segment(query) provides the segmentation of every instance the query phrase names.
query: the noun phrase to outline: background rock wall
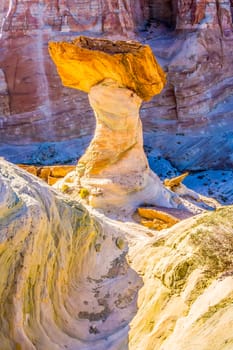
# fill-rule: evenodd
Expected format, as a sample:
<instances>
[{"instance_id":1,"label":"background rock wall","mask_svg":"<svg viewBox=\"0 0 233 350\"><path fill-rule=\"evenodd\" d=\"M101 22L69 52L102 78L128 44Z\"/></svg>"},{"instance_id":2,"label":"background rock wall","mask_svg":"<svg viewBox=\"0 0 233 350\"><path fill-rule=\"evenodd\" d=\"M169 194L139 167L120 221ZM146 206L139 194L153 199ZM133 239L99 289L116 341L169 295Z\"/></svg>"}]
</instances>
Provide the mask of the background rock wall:
<instances>
[{"instance_id":1,"label":"background rock wall","mask_svg":"<svg viewBox=\"0 0 233 350\"><path fill-rule=\"evenodd\" d=\"M49 1L4 1L0 4L0 33L1 37L0 56L0 154L15 162L38 163L71 162L76 160L86 147L94 130L95 122L85 94L62 86L54 66L48 55L47 46L49 40L68 40L82 33L95 36L134 38L151 45L157 58L167 73L168 83L163 93L144 105L141 111L145 133L145 144L148 151L158 147L163 155L181 170L185 169L222 168L232 166L231 152L233 148L231 126L233 100L232 23L232 0L197 0L193 1L173 0L129 0Z\"/></svg>"}]
</instances>

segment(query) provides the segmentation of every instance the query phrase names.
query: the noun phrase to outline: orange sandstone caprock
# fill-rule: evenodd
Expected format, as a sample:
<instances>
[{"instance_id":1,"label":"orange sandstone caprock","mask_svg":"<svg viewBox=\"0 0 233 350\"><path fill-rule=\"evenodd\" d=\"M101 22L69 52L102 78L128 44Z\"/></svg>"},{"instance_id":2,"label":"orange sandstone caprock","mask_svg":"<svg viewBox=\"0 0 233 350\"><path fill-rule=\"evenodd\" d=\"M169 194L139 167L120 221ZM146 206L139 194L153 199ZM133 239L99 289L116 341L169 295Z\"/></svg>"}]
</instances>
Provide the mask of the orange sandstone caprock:
<instances>
[{"instance_id":1,"label":"orange sandstone caprock","mask_svg":"<svg viewBox=\"0 0 233 350\"><path fill-rule=\"evenodd\" d=\"M49 51L52 58L57 67L60 76L64 85L73 88L89 93L91 88L105 79L110 79L115 81L120 85L133 91L142 99L146 101L151 99L155 95L160 93L164 86L166 81L165 74L157 62L150 47L133 41L113 41L80 36L71 43L65 42L49 42Z\"/></svg>"},{"instance_id":2,"label":"orange sandstone caprock","mask_svg":"<svg viewBox=\"0 0 233 350\"><path fill-rule=\"evenodd\" d=\"M164 180L164 184L166 187L171 189L172 190L174 189L172 188L179 186L182 182L189 174L190 173L186 172L185 173L178 176L170 179L166 179Z\"/></svg>"}]
</instances>

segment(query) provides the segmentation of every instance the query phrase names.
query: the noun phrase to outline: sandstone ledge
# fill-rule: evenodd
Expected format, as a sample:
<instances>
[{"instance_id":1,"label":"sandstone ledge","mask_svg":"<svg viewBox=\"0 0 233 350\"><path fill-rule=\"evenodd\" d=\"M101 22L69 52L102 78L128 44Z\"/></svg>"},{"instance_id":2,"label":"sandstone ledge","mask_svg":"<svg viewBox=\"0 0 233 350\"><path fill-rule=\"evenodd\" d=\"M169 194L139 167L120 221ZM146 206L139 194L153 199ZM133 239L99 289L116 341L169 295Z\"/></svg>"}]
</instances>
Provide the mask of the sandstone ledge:
<instances>
[{"instance_id":1,"label":"sandstone ledge","mask_svg":"<svg viewBox=\"0 0 233 350\"><path fill-rule=\"evenodd\" d=\"M78 89L89 93L91 88L105 79L111 79L115 81L119 84L133 91L145 101L149 100L163 89L166 81L164 72L157 62L150 47L133 41L119 41L113 42L108 40L96 39L81 36L70 43L66 42L49 42L49 52L57 67L60 76L64 85L70 87Z\"/></svg>"}]
</instances>

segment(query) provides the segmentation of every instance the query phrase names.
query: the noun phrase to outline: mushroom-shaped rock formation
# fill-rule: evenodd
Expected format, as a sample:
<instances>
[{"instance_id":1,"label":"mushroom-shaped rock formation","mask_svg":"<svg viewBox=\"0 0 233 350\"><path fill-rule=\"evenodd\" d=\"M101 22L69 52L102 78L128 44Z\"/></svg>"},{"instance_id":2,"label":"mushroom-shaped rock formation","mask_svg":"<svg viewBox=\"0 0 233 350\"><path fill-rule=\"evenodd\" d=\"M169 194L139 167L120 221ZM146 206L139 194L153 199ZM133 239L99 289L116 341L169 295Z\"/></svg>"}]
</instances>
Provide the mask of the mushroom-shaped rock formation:
<instances>
[{"instance_id":1,"label":"mushroom-shaped rock formation","mask_svg":"<svg viewBox=\"0 0 233 350\"><path fill-rule=\"evenodd\" d=\"M64 181L72 193L77 194L80 190L87 195L90 205L101 208L117 207L133 209L140 203L156 204L169 207L178 205L173 199L174 195L162 185L158 177L149 168L148 162L143 150L142 128L139 113L139 109L143 100L148 100L154 95L159 93L165 85L165 75L156 60L149 46L145 46L135 42L113 41L80 37L71 43L63 42L52 42L49 46L50 54L56 65L60 76L64 85L82 90L89 94L89 100L95 114L97 124L94 137L86 152L78 162L76 174L66 177L60 186L64 189Z\"/></svg>"}]
</instances>

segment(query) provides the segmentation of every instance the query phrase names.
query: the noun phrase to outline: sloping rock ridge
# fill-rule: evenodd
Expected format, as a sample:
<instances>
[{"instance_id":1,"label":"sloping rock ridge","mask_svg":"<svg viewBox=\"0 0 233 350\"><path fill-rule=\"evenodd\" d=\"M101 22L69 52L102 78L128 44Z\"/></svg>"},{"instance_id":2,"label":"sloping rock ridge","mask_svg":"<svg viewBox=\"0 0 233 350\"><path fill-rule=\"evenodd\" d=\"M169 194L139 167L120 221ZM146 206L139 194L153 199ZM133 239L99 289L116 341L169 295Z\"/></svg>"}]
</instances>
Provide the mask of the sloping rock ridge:
<instances>
[{"instance_id":1,"label":"sloping rock ridge","mask_svg":"<svg viewBox=\"0 0 233 350\"><path fill-rule=\"evenodd\" d=\"M20 349L29 350L34 349L121 349L126 348L128 333L128 325L137 310L137 293L142 284L141 278L130 266L126 258L128 248L123 229L104 220L101 216L90 213L82 205L63 196L35 177L1 160L0 177L1 200L0 205L0 258L1 262L0 297L1 306L0 325L0 338L1 350Z\"/></svg>"},{"instance_id":2,"label":"sloping rock ridge","mask_svg":"<svg viewBox=\"0 0 233 350\"><path fill-rule=\"evenodd\" d=\"M219 208L216 212L203 214L180 222L170 229L155 233L134 223L115 221L58 193L36 177L1 159L0 174L1 197L0 208L0 268L1 272L0 289L0 341L2 350L22 349L26 350L59 349L82 350L86 349L109 350L152 350L171 349L184 350L190 348L197 350L231 350L233 345L232 330L232 299L233 295L232 258L233 246L232 207Z\"/></svg>"}]
</instances>

